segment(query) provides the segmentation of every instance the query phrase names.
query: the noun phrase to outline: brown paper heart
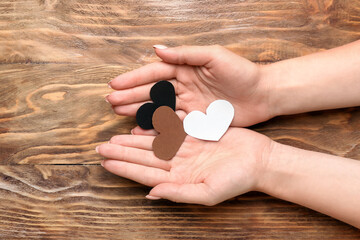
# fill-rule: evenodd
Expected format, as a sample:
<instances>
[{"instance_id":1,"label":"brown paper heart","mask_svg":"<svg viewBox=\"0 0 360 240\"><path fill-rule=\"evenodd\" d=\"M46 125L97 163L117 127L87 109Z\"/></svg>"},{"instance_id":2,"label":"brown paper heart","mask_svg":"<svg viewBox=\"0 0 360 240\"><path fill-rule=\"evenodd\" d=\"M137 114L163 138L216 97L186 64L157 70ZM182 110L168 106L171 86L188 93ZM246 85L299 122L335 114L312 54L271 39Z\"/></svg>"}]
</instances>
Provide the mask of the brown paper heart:
<instances>
[{"instance_id":1,"label":"brown paper heart","mask_svg":"<svg viewBox=\"0 0 360 240\"><path fill-rule=\"evenodd\" d=\"M165 160L169 160L173 158L176 154L183 142L187 134L185 133L182 122L174 111L170 107L166 106L160 106L154 113L152 118L152 122L155 130L160 133L155 138L152 145L155 156L161 159Z\"/></svg>"}]
</instances>

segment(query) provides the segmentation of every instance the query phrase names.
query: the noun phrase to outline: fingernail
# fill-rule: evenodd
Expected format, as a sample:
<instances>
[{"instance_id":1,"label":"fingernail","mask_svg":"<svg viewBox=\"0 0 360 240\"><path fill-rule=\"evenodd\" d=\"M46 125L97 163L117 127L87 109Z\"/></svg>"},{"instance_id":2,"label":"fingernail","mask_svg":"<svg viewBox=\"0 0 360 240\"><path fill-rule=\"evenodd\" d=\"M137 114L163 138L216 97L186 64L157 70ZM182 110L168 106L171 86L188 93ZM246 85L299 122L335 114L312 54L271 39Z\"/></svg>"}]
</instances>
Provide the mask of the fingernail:
<instances>
[{"instance_id":1,"label":"fingernail","mask_svg":"<svg viewBox=\"0 0 360 240\"><path fill-rule=\"evenodd\" d=\"M99 153L99 149L98 151L99 147L98 145L95 149L96 152Z\"/></svg>"},{"instance_id":2,"label":"fingernail","mask_svg":"<svg viewBox=\"0 0 360 240\"><path fill-rule=\"evenodd\" d=\"M107 99L109 95L107 95L105 96L105 100L108 104L109 103L108 99Z\"/></svg>"},{"instance_id":3,"label":"fingernail","mask_svg":"<svg viewBox=\"0 0 360 240\"><path fill-rule=\"evenodd\" d=\"M145 197L150 200L158 200L162 198L154 196L148 195L145 196Z\"/></svg>"},{"instance_id":4,"label":"fingernail","mask_svg":"<svg viewBox=\"0 0 360 240\"><path fill-rule=\"evenodd\" d=\"M169 47L162 45L153 45L154 48L162 50L162 49L166 49Z\"/></svg>"},{"instance_id":5,"label":"fingernail","mask_svg":"<svg viewBox=\"0 0 360 240\"><path fill-rule=\"evenodd\" d=\"M112 88L111 85L112 80L111 79L108 83L108 87L111 88Z\"/></svg>"},{"instance_id":6,"label":"fingernail","mask_svg":"<svg viewBox=\"0 0 360 240\"><path fill-rule=\"evenodd\" d=\"M130 135L134 135L134 131L133 133L134 129L131 129L130 133L132 134Z\"/></svg>"},{"instance_id":7,"label":"fingernail","mask_svg":"<svg viewBox=\"0 0 360 240\"><path fill-rule=\"evenodd\" d=\"M104 167L104 160L101 161L101 166Z\"/></svg>"}]
</instances>

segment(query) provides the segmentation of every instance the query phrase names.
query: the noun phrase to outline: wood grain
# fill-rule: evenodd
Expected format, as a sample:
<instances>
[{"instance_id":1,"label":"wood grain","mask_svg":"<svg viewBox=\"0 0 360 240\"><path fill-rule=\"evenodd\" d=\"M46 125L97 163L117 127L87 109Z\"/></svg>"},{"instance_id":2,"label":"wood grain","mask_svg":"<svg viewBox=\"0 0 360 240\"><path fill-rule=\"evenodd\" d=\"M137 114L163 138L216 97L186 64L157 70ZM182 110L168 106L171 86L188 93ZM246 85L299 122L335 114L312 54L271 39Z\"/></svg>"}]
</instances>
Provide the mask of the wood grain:
<instances>
[{"instance_id":1,"label":"wood grain","mask_svg":"<svg viewBox=\"0 0 360 240\"><path fill-rule=\"evenodd\" d=\"M164 44L170 46L219 44L255 62L266 63L304 55L342 45L360 38L360 0L276 0L218 1L196 0L185 1L147 0L138 1L130 0L5 0L0 3L0 239L233 239L360 239L360 232L353 227L303 207L259 193L248 193L212 207L172 203L164 200L150 201L144 198L150 189L104 171L98 164L101 157L95 154L94 147L117 134L127 133L135 124L133 118L116 116L103 98L111 91L105 84L115 76L157 59L152 48L152 44ZM360 160L360 107L278 117L251 128L285 144Z\"/></svg>"},{"instance_id":2,"label":"wood grain","mask_svg":"<svg viewBox=\"0 0 360 240\"><path fill-rule=\"evenodd\" d=\"M0 239L360 239L360 232L354 228L331 218L294 204L282 201L263 194L253 192L230 200L214 207L180 204L173 203L165 200L155 201L146 200L144 197L150 189L131 181L118 177L107 172L100 166L0 166L0 221Z\"/></svg>"},{"instance_id":3,"label":"wood grain","mask_svg":"<svg viewBox=\"0 0 360 240\"><path fill-rule=\"evenodd\" d=\"M100 159L94 150L95 146L110 139L114 134L129 133L130 128L135 126L133 118L114 115L110 105L104 101L104 96L112 91L107 87L107 82L119 73L124 72L127 68L113 65L101 66L88 66L59 64L45 65L0 65L0 91L1 95L0 116L0 143L1 147L0 160L1 164L34 164L38 163L47 164L62 164L91 163Z\"/></svg>"},{"instance_id":4,"label":"wood grain","mask_svg":"<svg viewBox=\"0 0 360 240\"><path fill-rule=\"evenodd\" d=\"M267 122L256 125L251 128L266 135L279 142L304 149L331 154L344 157L360 160L360 107L350 108L315 112L286 116L277 117Z\"/></svg>"},{"instance_id":5,"label":"wood grain","mask_svg":"<svg viewBox=\"0 0 360 240\"><path fill-rule=\"evenodd\" d=\"M145 63L154 60L152 44L162 44L173 46L186 44L198 45L221 44L251 60L267 62L290 58L342 45L360 38L360 1L346 0L296 0L292 1L280 0L220 1L194 0L189 1L119 0L96 1L90 0L26 0L22 1L4 0L0 5L0 62L5 63L50 63L115 63L119 64L136 63Z\"/></svg>"},{"instance_id":6,"label":"wood grain","mask_svg":"<svg viewBox=\"0 0 360 240\"><path fill-rule=\"evenodd\" d=\"M135 125L134 118L119 116L114 114L109 104L104 101L104 96L110 92L106 83L115 76L131 68L118 65L95 65L57 64L35 65L12 64L8 65L2 64L0 68L0 90L2 102L0 106L0 164L60 164L97 163L102 159L94 150L95 146L109 140L112 136L129 132ZM353 158L360 159L360 108L351 108L344 110L335 110L279 117L254 127L254 129L280 142L302 148Z\"/></svg>"}]
</instances>

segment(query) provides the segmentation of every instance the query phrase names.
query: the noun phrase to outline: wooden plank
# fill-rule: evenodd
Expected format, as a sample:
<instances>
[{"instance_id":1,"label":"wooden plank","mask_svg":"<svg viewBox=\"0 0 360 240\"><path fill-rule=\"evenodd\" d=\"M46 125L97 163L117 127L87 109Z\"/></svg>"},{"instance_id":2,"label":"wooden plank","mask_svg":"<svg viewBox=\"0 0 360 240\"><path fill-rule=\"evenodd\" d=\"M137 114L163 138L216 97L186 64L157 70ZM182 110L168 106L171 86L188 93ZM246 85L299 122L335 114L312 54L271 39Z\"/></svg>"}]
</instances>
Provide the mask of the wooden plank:
<instances>
[{"instance_id":1,"label":"wooden plank","mask_svg":"<svg viewBox=\"0 0 360 240\"><path fill-rule=\"evenodd\" d=\"M357 229L326 216L294 204L276 199L260 193L249 193L212 207L172 203L166 200L150 201L143 198L150 189L133 182L108 173L101 166L18 166L0 166L0 235L1 239L182 239L360 239L360 233Z\"/></svg>"},{"instance_id":2,"label":"wooden plank","mask_svg":"<svg viewBox=\"0 0 360 240\"><path fill-rule=\"evenodd\" d=\"M185 44L221 44L255 62L270 62L295 57L345 44L360 38L360 0L294 0L207 1L203 0L178 1L128 0L71 0L4 0L0 4L0 163L0 239L360 239L360 233L355 228L308 209L258 193L249 193L212 207L172 203L164 200L150 201L144 198L149 188L110 174L97 165L71 165L76 164L96 164L102 158L92 149L114 135L128 132L134 125L134 119L115 115L102 98L111 91L105 85L112 77L156 59L151 46L158 43L173 46ZM302 148L353 158L360 160L360 108L345 109L279 117L251 128L281 142ZM28 65L18 63L42 63ZM70 164L64 166L48 164Z\"/></svg>"},{"instance_id":3,"label":"wooden plank","mask_svg":"<svg viewBox=\"0 0 360 240\"><path fill-rule=\"evenodd\" d=\"M26 0L22 1L6 0L0 3L0 63L23 63L27 62L38 63L47 62L64 63L116 63L120 64L149 62L155 58L151 45L156 44L174 46L186 44L201 45L218 44L223 45L251 60L265 62L291 58L345 44L360 39L360 0L296 0L292 1L280 0L218 1L193 0L189 1L161 1L145 0L141 1L125 0L109 0L100 2L92 0Z\"/></svg>"},{"instance_id":4,"label":"wooden plank","mask_svg":"<svg viewBox=\"0 0 360 240\"><path fill-rule=\"evenodd\" d=\"M134 119L115 115L109 104L105 102L104 96L111 91L107 86L107 82L118 74L128 69L118 65L106 65L90 66L59 64L41 65L18 65L0 65L0 103L0 163L7 164L17 163L22 164L34 164L38 163L47 164L69 164L98 162L100 158L94 151L95 146L103 142L108 141L110 137L117 134L126 133L134 126Z\"/></svg>"},{"instance_id":5,"label":"wooden plank","mask_svg":"<svg viewBox=\"0 0 360 240\"><path fill-rule=\"evenodd\" d=\"M360 160L360 107L350 108L315 112L286 116L277 117L267 122L256 125L251 128L266 135L279 142L304 149L331 154L354 159Z\"/></svg>"},{"instance_id":6,"label":"wooden plank","mask_svg":"<svg viewBox=\"0 0 360 240\"><path fill-rule=\"evenodd\" d=\"M130 69L119 65L93 65L61 64L32 65L16 64L2 65L0 67L0 164L63 164L98 163L101 158L94 150L95 146L110 139L114 135L128 133L135 123L133 118L118 116L114 114L109 104L105 102L103 97L111 91L106 84L111 78ZM336 110L303 114L299 115L279 117L253 127L252 128L280 142L306 149L314 150L352 158L360 159L360 108L350 108L345 110ZM135 64L133 68L139 67Z\"/></svg>"}]
</instances>

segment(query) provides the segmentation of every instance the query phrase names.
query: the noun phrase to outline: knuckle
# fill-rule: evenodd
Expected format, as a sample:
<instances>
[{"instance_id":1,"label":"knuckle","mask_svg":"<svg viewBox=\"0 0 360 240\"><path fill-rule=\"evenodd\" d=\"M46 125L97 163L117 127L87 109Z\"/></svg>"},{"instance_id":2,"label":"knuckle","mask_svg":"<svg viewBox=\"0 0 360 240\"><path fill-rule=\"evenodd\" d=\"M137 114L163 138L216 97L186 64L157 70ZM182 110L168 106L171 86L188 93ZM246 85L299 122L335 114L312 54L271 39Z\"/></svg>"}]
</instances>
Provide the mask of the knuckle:
<instances>
[{"instance_id":1,"label":"knuckle","mask_svg":"<svg viewBox=\"0 0 360 240\"><path fill-rule=\"evenodd\" d=\"M179 45L178 58L178 64L185 64L186 62L186 55L188 46L184 45L180 46Z\"/></svg>"}]
</instances>

